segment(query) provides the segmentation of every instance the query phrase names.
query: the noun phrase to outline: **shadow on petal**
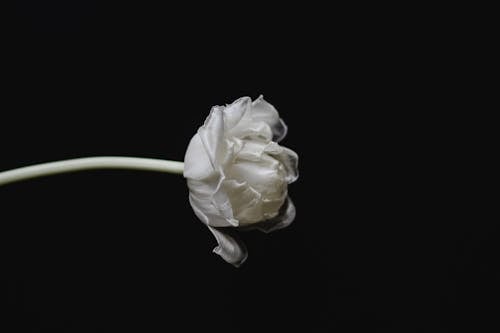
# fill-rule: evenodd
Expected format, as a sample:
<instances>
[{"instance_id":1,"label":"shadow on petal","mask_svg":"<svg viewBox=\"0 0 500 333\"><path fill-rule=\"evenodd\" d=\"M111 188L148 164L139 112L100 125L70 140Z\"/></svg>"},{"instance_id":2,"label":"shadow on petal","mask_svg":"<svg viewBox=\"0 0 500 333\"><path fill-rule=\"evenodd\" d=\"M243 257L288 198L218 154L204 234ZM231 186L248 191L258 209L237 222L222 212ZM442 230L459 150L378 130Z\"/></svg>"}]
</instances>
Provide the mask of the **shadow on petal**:
<instances>
[{"instance_id":1,"label":"shadow on petal","mask_svg":"<svg viewBox=\"0 0 500 333\"><path fill-rule=\"evenodd\" d=\"M296 210L294 205L289 196L286 200L280 209L279 214L275 217L271 219L255 224L246 228L238 228L241 230L250 230L257 229L265 233L269 233L274 231L288 227L294 220L296 215Z\"/></svg>"}]
</instances>

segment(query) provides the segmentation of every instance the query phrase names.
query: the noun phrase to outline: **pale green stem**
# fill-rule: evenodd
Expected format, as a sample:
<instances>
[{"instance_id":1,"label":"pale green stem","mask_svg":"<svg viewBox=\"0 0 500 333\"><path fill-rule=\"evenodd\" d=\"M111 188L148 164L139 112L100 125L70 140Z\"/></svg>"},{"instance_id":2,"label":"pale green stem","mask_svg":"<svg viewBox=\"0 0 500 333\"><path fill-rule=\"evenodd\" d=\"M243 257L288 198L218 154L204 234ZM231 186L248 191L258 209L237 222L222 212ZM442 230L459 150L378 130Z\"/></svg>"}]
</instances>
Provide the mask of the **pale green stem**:
<instances>
[{"instance_id":1,"label":"pale green stem","mask_svg":"<svg viewBox=\"0 0 500 333\"><path fill-rule=\"evenodd\" d=\"M33 178L63 173L87 170L100 169L130 169L152 171L179 174L183 174L184 163L181 162L157 159L128 157L104 156L106 157L96 157L80 158L46 163L24 167L3 172L0 172L0 186L6 184Z\"/></svg>"}]
</instances>

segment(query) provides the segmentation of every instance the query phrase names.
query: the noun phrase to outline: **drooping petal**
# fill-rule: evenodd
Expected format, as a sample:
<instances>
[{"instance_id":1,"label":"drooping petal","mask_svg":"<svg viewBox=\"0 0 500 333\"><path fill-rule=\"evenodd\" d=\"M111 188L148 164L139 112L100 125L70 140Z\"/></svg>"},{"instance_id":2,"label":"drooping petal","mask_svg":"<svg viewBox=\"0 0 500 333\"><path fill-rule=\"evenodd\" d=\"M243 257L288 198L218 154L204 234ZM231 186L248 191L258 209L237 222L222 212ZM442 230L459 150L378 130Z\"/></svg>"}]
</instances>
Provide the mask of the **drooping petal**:
<instances>
[{"instance_id":1,"label":"drooping petal","mask_svg":"<svg viewBox=\"0 0 500 333\"><path fill-rule=\"evenodd\" d=\"M271 219L258 224L254 227L263 232L268 233L287 227L292 223L295 218L296 214L296 210L292 201L289 196L285 201L282 207L281 207L279 215Z\"/></svg>"},{"instance_id":2,"label":"drooping petal","mask_svg":"<svg viewBox=\"0 0 500 333\"><path fill-rule=\"evenodd\" d=\"M282 140L286 136L287 132L287 127L283 120L279 116L278 112L271 104L264 100L262 95L252 103L251 114L254 121L263 121L269 125L272 131L273 135L273 141L278 142Z\"/></svg>"},{"instance_id":3,"label":"drooping petal","mask_svg":"<svg viewBox=\"0 0 500 333\"><path fill-rule=\"evenodd\" d=\"M187 149L184 160L184 177L199 180L207 178L211 176L215 171L213 167L209 157L206 149L202 142L199 134L196 134L191 140Z\"/></svg>"},{"instance_id":4,"label":"drooping petal","mask_svg":"<svg viewBox=\"0 0 500 333\"><path fill-rule=\"evenodd\" d=\"M217 215L212 215L210 206L199 207L199 204L194 197L190 194L190 201L193 209L196 215L209 229L215 237L219 245L212 251L219 255L226 261L237 267L245 261L247 257L247 250L243 243L230 236L219 229L215 225L224 224L217 220Z\"/></svg>"},{"instance_id":5,"label":"drooping petal","mask_svg":"<svg viewBox=\"0 0 500 333\"><path fill-rule=\"evenodd\" d=\"M238 268L247 258L247 250L245 246L241 241L237 241L236 239L221 231L221 229L216 228L208 226L209 229L215 237L219 245L213 249L213 252L221 256L226 262L230 263Z\"/></svg>"}]
</instances>

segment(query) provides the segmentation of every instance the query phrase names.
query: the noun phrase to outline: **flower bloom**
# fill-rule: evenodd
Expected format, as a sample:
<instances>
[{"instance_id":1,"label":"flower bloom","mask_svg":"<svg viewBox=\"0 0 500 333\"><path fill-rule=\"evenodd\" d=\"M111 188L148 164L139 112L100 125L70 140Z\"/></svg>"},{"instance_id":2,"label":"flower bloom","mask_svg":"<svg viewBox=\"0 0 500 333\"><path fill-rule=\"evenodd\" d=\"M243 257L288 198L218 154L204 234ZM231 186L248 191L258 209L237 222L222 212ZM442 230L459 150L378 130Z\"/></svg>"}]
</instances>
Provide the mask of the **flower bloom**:
<instances>
[{"instance_id":1,"label":"flower bloom","mask_svg":"<svg viewBox=\"0 0 500 333\"><path fill-rule=\"evenodd\" d=\"M252 102L249 97L242 97L228 106L214 106L205 122L191 140L185 156L184 175L187 179L190 203L197 217L206 225L216 238L218 245L213 251L230 263L238 267L244 262L247 256L246 248L242 243L227 232L231 227L240 230L258 229L265 232L270 232L288 226L295 217L295 208L288 196L287 186L298 178L298 155L289 149L277 144L286 135L287 127L280 118L276 109L261 97Z\"/></svg>"}]
</instances>

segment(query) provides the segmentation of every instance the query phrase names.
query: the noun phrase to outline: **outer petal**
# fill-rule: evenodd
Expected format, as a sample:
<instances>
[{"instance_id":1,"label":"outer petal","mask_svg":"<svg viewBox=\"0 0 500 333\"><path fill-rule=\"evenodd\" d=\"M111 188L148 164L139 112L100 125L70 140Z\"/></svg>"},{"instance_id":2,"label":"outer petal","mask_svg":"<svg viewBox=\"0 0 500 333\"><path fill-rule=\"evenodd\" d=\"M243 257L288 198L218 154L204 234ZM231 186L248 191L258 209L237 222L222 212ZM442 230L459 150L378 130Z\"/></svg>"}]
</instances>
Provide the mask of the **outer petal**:
<instances>
[{"instance_id":1,"label":"outer petal","mask_svg":"<svg viewBox=\"0 0 500 333\"><path fill-rule=\"evenodd\" d=\"M198 132L199 136L209 158L210 163L214 170L216 170L221 159L222 159L226 149L224 137L224 129L223 108L219 107L213 107L203 126L199 128Z\"/></svg>"},{"instance_id":2,"label":"outer petal","mask_svg":"<svg viewBox=\"0 0 500 333\"><path fill-rule=\"evenodd\" d=\"M271 104L264 100L262 95L252 103L251 114L254 121L263 121L271 127L273 135L273 141L278 142L282 140L286 136L287 132L287 127L283 120L279 116L278 112Z\"/></svg>"},{"instance_id":3,"label":"outer petal","mask_svg":"<svg viewBox=\"0 0 500 333\"><path fill-rule=\"evenodd\" d=\"M272 219L262 222L254 227L263 232L268 233L287 227L292 223L295 218L296 214L296 210L292 201L289 196L280 210L279 215Z\"/></svg>"},{"instance_id":4,"label":"outer petal","mask_svg":"<svg viewBox=\"0 0 500 333\"><path fill-rule=\"evenodd\" d=\"M199 206L193 199L196 199L190 194L190 201L195 213L200 220L205 223L216 239L219 244L213 251L222 257L226 261L237 267L241 265L247 258L247 250L243 243L237 240L213 226L213 218L217 218L217 215L213 215L208 212L211 209L205 210L202 206L201 210Z\"/></svg>"},{"instance_id":5,"label":"outer petal","mask_svg":"<svg viewBox=\"0 0 500 333\"><path fill-rule=\"evenodd\" d=\"M202 142L199 134L196 134L191 140L187 149L184 160L184 177L193 179L200 180L207 178L213 175L215 171L205 148Z\"/></svg>"},{"instance_id":6,"label":"outer petal","mask_svg":"<svg viewBox=\"0 0 500 333\"><path fill-rule=\"evenodd\" d=\"M239 139L250 137L268 142L272 139L273 136L271 128L266 122L259 120L258 121L254 120L250 112L252 107L251 99L244 96L225 108L224 113L224 117L226 133L226 138L241 138Z\"/></svg>"},{"instance_id":7,"label":"outer petal","mask_svg":"<svg viewBox=\"0 0 500 333\"><path fill-rule=\"evenodd\" d=\"M230 263L238 268L247 258L248 254L246 248L242 242L238 241L234 238L223 232L219 229L208 226L209 229L215 237L219 245L215 248L214 248L213 252L221 256L226 262Z\"/></svg>"},{"instance_id":8,"label":"outer petal","mask_svg":"<svg viewBox=\"0 0 500 333\"><path fill-rule=\"evenodd\" d=\"M251 99L248 97L242 97L240 98L224 108L223 114L224 116L224 123L226 131L231 129L238 125L238 124L250 109L251 105Z\"/></svg>"},{"instance_id":9,"label":"outer petal","mask_svg":"<svg viewBox=\"0 0 500 333\"><path fill-rule=\"evenodd\" d=\"M233 208L230 200L229 195L225 189L225 177L223 174L214 192L211 194L210 199L212 206L216 209L217 213L216 214L220 216L226 220L229 224L235 227L239 226L239 221L234 218L233 212Z\"/></svg>"},{"instance_id":10,"label":"outer petal","mask_svg":"<svg viewBox=\"0 0 500 333\"><path fill-rule=\"evenodd\" d=\"M192 207L196 215L202 222L208 226L219 227L224 227L237 226L239 222L233 219L229 219L225 217L220 214L218 209L214 206L212 201L205 199L201 199L197 197L191 193L189 196L189 200Z\"/></svg>"}]
</instances>

